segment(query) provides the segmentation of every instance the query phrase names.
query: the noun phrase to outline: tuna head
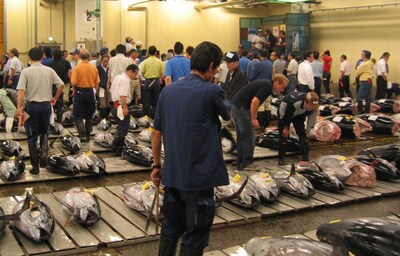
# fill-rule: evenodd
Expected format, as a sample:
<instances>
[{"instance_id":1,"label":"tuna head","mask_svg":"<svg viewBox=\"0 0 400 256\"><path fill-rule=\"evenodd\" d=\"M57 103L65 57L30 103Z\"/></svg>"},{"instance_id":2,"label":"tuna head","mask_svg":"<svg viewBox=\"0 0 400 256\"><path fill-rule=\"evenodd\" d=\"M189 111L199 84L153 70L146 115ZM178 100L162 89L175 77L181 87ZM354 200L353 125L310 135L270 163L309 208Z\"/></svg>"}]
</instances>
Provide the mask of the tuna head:
<instances>
[{"instance_id":1,"label":"tuna head","mask_svg":"<svg viewBox=\"0 0 400 256\"><path fill-rule=\"evenodd\" d=\"M275 178L277 178L280 184L282 191L284 191L293 195L296 196L303 198L307 198L315 193L312 185L309 180L308 180L303 176L301 174L297 174L296 171L294 164L292 163L290 169L291 167L289 174L286 170L282 170L275 174L274 175Z\"/></svg>"},{"instance_id":2,"label":"tuna head","mask_svg":"<svg viewBox=\"0 0 400 256\"><path fill-rule=\"evenodd\" d=\"M61 143L62 147L66 149L72 153L77 153L82 147L82 145L80 140L78 137L64 136L62 139Z\"/></svg>"},{"instance_id":3,"label":"tuna head","mask_svg":"<svg viewBox=\"0 0 400 256\"><path fill-rule=\"evenodd\" d=\"M18 176L24 172L25 170L25 163L21 160L15 159L17 160L11 160L3 161L3 163L1 165L1 176L5 177L7 181L13 181L17 180Z\"/></svg>"},{"instance_id":4,"label":"tuna head","mask_svg":"<svg viewBox=\"0 0 400 256\"><path fill-rule=\"evenodd\" d=\"M312 162L308 167L304 168L303 168L298 172L301 174L305 177L312 183L313 187L324 190L334 192L340 192L344 191L345 188L342 182L336 177L332 171L324 169L314 162Z\"/></svg>"}]
</instances>

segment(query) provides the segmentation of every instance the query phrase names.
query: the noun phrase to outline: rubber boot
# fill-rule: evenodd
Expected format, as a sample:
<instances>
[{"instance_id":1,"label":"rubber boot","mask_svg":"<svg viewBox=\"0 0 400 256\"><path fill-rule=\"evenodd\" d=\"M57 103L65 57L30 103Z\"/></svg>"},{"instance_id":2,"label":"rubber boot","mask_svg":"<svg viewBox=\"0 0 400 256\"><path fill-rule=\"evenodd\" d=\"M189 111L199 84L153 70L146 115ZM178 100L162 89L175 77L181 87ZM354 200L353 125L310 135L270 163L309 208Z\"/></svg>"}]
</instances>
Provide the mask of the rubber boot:
<instances>
[{"instance_id":1,"label":"rubber boot","mask_svg":"<svg viewBox=\"0 0 400 256\"><path fill-rule=\"evenodd\" d=\"M85 142L87 141L86 134L85 126L84 125L83 120L78 120L76 121L75 122L76 126L78 130L80 140L82 141L80 142Z\"/></svg>"},{"instance_id":2,"label":"rubber boot","mask_svg":"<svg viewBox=\"0 0 400 256\"><path fill-rule=\"evenodd\" d=\"M178 240L169 238L162 236L160 236L159 250L158 255L161 256L175 256L177 247L177 244Z\"/></svg>"},{"instance_id":3,"label":"rubber boot","mask_svg":"<svg viewBox=\"0 0 400 256\"><path fill-rule=\"evenodd\" d=\"M91 121L86 121L85 124L86 135L87 141L85 142L89 142L90 140L90 135L92 131L93 126Z\"/></svg>"},{"instance_id":4,"label":"rubber boot","mask_svg":"<svg viewBox=\"0 0 400 256\"><path fill-rule=\"evenodd\" d=\"M31 161L32 168L30 171L31 174L39 174L40 171L39 166L39 154L38 149L36 144L30 145L32 144L27 145L29 146L30 161Z\"/></svg>"},{"instance_id":5,"label":"rubber boot","mask_svg":"<svg viewBox=\"0 0 400 256\"><path fill-rule=\"evenodd\" d=\"M299 140L300 147L300 151L302 155L302 161L309 161L309 144L306 137L300 137Z\"/></svg>"},{"instance_id":6,"label":"rubber boot","mask_svg":"<svg viewBox=\"0 0 400 256\"><path fill-rule=\"evenodd\" d=\"M40 146L41 150L40 155L40 166L41 168L45 168L47 165L47 161L48 143L48 134L42 134L40 137Z\"/></svg>"},{"instance_id":7,"label":"rubber boot","mask_svg":"<svg viewBox=\"0 0 400 256\"><path fill-rule=\"evenodd\" d=\"M364 113L370 113L370 102L368 102L366 101Z\"/></svg>"},{"instance_id":8,"label":"rubber boot","mask_svg":"<svg viewBox=\"0 0 400 256\"><path fill-rule=\"evenodd\" d=\"M181 245L180 250L179 256L202 256L203 254L204 249L194 249L186 248L182 246Z\"/></svg>"},{"instance_id":9,"label":"rubber boot","mask_svg":"<svg viewBox=\"0 0 400 256\"><path fill-rule=\"evenodd\" d=\"M115 154L115 156L121 156L122 154L124 143L124 138L122 138L118 136L116 136L113 141L112 146L112 150Z\"/></svg>"},{"instance_id":10,"label":"rubber boot","mask_svg":"<svg viewBox=\"0 0 400 256\"><path fill-rule=\"evenodd\" d=\"M363 112L363 108L362 101L357 101L357 114L362 114Z\"/></svg>"}]
</instances>

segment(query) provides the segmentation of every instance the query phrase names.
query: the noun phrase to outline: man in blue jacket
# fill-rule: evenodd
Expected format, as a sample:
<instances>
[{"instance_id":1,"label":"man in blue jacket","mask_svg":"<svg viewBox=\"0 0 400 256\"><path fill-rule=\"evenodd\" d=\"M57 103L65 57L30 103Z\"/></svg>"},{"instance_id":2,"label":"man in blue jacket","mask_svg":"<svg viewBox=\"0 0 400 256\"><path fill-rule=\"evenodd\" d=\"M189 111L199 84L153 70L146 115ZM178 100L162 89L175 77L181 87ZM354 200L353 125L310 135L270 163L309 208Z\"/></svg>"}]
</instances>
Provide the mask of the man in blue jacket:
<instances>
[{"instance_id":1,"label":"man in blue jacket","mask_svg":"<svg viewBox=\"0 0 400 256\"><path fill-rule=\"evenodd\" d=\"M218 68L222 58L221 49L215 44L208 42L203 42L196 47L191 57L191 74L165 87L160 95L154 121L154 129L152 133L152 146L154 163L151 178L156 186L162 183L165 187L165 191L163 204L164 214L159 247L159 255L175 255L178 239L182 237L180 255L197 256L203 255L204 248L208 245L210 230L213 221L214 211L214 187L229 184L226 166L223 158L219 132L220 128L219 115L225 120L230 120L230 105L225 99L225 94L222 89L211 82ZM161 167L160 152L161 148L161 135L163 139L165 158L164 163Z\"/></svg>"}]
</instances>

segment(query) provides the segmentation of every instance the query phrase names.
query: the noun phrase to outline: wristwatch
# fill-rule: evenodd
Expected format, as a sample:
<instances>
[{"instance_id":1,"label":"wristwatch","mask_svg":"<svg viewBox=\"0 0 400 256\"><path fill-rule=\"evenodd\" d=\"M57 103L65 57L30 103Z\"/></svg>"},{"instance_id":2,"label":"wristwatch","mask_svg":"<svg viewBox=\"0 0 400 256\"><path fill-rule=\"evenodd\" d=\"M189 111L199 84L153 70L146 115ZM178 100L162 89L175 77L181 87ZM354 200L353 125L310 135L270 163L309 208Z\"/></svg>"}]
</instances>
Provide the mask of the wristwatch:
<instances>
[{"instance_id":1,"label":"wristwatch","mask_svg":"<svg viewBox=\"0 0 400 256\"><path fill-rule=\"evenodd\" d=\"M161 164L153 164L152 167L152 169L161 169Z\"/></svg>"}]
</instances>

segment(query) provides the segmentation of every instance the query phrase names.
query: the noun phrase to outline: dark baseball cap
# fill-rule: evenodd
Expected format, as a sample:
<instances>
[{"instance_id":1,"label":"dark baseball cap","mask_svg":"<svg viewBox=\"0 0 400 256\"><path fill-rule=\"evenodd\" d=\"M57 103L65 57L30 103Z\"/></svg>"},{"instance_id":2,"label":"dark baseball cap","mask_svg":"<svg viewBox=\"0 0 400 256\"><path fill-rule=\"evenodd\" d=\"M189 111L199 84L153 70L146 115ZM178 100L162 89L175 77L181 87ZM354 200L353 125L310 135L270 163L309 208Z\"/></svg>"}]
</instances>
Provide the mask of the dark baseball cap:
<instances>
[{"instance_id":1,"label":"dark baseball cap","mask_svg":"<svg viewBox=\"0 0 400 256\"><path fill-rule=\"evenodd\" d=\"M100 55L103 55L109 52L109 49L107 47L103 47L100 51Z\"/></svg>"},{"instance_id":2,"label":"dark baseball cap","mask_svg":"<svg viewBox=\"0 0 400 256\"><path fill-rule=\"evenodd\" d=\"M237 53L235 52L228 52L223 59L224 61L229 62L234 62L239 61L239 57Z\"/></svg>"},{"instance_id":3,"label":"dark baseball cap","mask_svg":"<svg viewBox=\"0 0 400 256\"><path fill-rule=\"evenodd\" d=\"M68 53L71 54L79 54L80 50L79 50L75 48L73 49Z\"/></svg>"}]
</instances>

